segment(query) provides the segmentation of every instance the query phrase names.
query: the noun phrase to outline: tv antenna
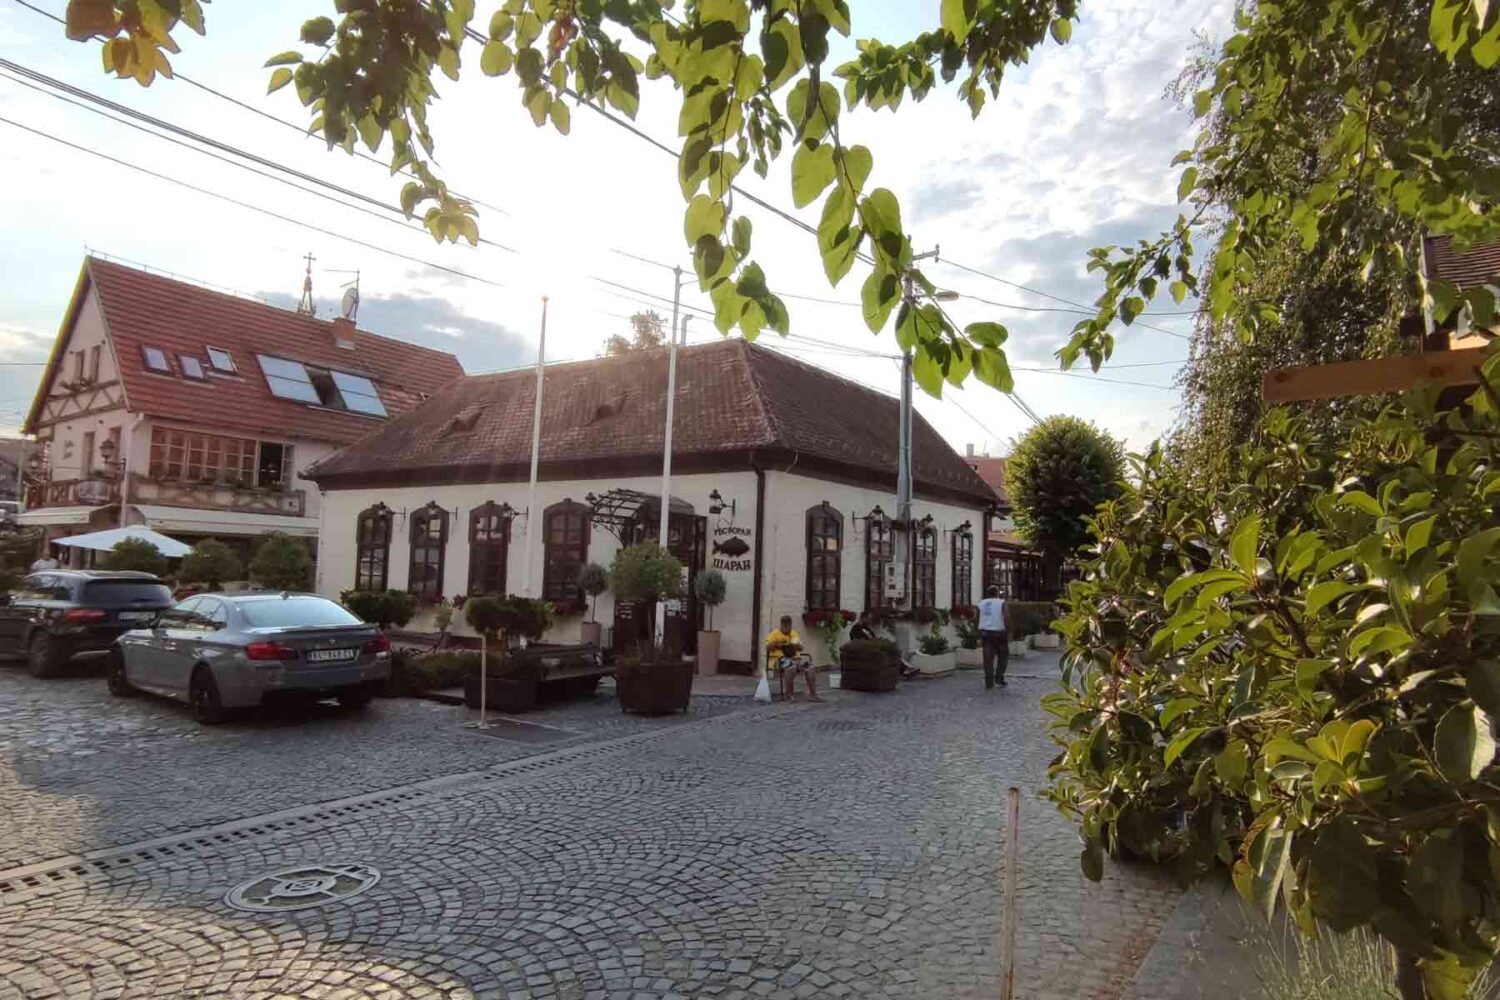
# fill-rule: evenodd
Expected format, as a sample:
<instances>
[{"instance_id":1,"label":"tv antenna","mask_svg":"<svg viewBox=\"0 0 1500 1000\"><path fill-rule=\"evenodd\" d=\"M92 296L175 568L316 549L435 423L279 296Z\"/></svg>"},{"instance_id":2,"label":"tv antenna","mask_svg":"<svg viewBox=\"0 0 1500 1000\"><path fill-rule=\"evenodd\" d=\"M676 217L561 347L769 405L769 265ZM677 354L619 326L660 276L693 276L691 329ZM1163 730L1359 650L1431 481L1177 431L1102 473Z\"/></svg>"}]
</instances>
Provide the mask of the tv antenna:
<instances>
[{"instance_id":1,"label":"tv antenna","mask_svg":"<svg viewBox=\"0 0 1500 1000\"><path fill-rule=\"evenodd\" d=\"M313 300L311 269L316 258L310 252L305 255L306 267L302 293L296 308L298 314L310 316L316 316L316 307Z\"/></svg>"}]
</instances>

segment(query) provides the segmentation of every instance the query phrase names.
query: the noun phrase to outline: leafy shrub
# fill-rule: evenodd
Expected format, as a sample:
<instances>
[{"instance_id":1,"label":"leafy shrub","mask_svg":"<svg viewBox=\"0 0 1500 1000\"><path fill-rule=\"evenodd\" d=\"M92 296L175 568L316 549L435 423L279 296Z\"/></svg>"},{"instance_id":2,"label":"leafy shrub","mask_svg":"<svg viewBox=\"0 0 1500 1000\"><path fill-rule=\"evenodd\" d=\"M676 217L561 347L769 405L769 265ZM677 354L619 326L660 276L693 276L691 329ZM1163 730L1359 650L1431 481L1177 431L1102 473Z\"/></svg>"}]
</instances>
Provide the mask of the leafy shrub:
<instances>
[{"instance_id":1,"label":"leafy shrub","mask_svg":"<svg viewBox=\"0 0 1500 1000\"><path fill-rule=\"evenodd\" d=\"M168 559L152 544L144 539L132 538L124 538L105 555L103 562L104 568L117 571L132 571L150 573L160 577L165 576L168 569Z\"/></svg>"},{"instance_id":2,"label":"leafy shrub","mask_svg":"<svg viewBox=\"0 0 1500 1000\"><path fill-rule=\"evenodd\" d=\"M950 650L950 643L941 633L935 629L919 637L918 644L921 653L928 655L940 655Z\"/></svg>"},{"instance_id":3,"label":"leafy shrub","mask_svg":"<svg viewBox=\"0 0 1500 1000\"><path fill-rule=\"evenodd\" d=\"M1090 423L1072 416L1052 416L1033 427L1016 442L1006 465L1006 491L1015 506L1015 519L1018 530L1032 546L1065 556L1089 541L1087 520L1099 503L1120 495L1123 464L1120 442Z\"/></svg>"},{"instance_id":4,"label":"leafy shrub","mask_svg":"<svg viewBox=\"0 0 1500 1000\"><path fill-rule=\"evenodd\" d=\"M977 621L969 618L961 618L954 621L955 632L961 648L972 650L979 648L980 640L980 634Z\"/></svg>"},{"instance_id":5,"label":"leafy shrub","mask_svg":"<svg viewBox=\"0 0 1500 1000\"><path fill-rule=\"evenodd\" d=\"M582 590L590 599L590 622L594 621L598 596L607 590L609 586L609 571L599 564L593 563L588 563L581 569L579 577L579 585Z\"/></svg>"},{"instance_id":6,"label":"leafy shrub","mask_svg":"<svg viewBox=\"0 0 1500 1000\"><path fill-rule=\"evenodd\" d=\"M620 550L616 553L610 572L611 586L618 599L629 603L652 602L679 597L681 590L682 565L666 550L653 542L642 542Z\"/></svg>"},{"instance_id":7,"label":"leafy shrub","mask_svg":"<svg viewBox=\"0 0 1500 1000\"><path fill-rule=\"evenodd\" d=\"M472 651L450 651L422 654L415 654L398 650L392 661L393 686L398 694L412 694L461 686L467 678L478 675L480 654Z\"/></svg>"},{"instance_id":8,"label":"leafy shrub","mask_svg":"<svg viewBox=\"0 0 1500 1000\"><path fill-rule=\"evenodd\" d=\"M697 573L693 582L694 594L698 602L708 609L707 628L712 632L712 620L713 610L724 602L727 592L727 582L722 572L716 569L710 568Z\"/></svg>"},{"instance_id":9,"label":"leafy shrub","mask_svg":"<svg viewBox=\"0 0 1500 1000\"><path fill-rule=\"evenodd\" d=\"M513 596L484 595L467 599L464 608L466 619L471 628L490 639L499 639L503 648L513 638L540 639L552 624L550 605L544 600Z\"/></svg>"},{"instance_id":10,"label":"leafy shrub","mask_svg":"<svg viewBox=\"0 0 1500 1000\"><path fill-rule=\"evenodd\" d=\"M889 640L875 639L873 640L852 640L842 645L841 657L844 669L873 668L891 664L899 661L899 654L896 645Z\"/></svg>"},{"instance_id":11,"label":"leafy shrub","mask_svg":"<svg viewBox=\"0 0 1500 1000\"><path fill-rule=\"evenodd\" d=\"M241 560L229 546L217 539L209 538L197 543L189 554L183 558L178 575L182 582L203 583L209 590L220 590L224 582L241 578L244 570Z\"/></svg>"},{"instance_id":12,"label":"leafy shrub","mask_svg":"<svg viewBox=\"0 0 1500 1000\"><path fill-rule=\"evenodd\" d=\"M1500 479L1495 459L1500 395L1488 387L1471 398L1472 413L1435 411L1435 393L1415 394L1360 433L1326 440L1280 411L1267 417L1262 438L1241 451L1245 483L1219 494L1191 486L1158 450L1135 461L1134 485L1096 514L1094 555L1067 598L1063 692L1046 699L1063 752L1052 768L1051 798L1082 827L1084 873L1098 879L1106 852L1169 859L1189 878L1222 864L1243 896L1269 911L1283 898L1301 928L1343 931L1367 925L1395 946L1406 981L1420 976L1432 998L1458 997L1496 948L1493 916L1500 908L1500 803L1493 719L1500 715L1500 517L1491 499ZM1492 377L1500 355L1484 366Z\"/></svg>"},{"instance_id":13,"label":"leafy shrub","mask_svg":"<svg viewBox=\"0 0 1500 1000\"><path fill-rule=\"evenodd\" d=\"M340 602L352 613L363 620L387 630L393 627L404 627L415 616L416 602L412 595L404 591L391 590L379 591L352 590L341 593Z\"/></svg>"},{"instance_id":14,"label":"leafy shrub","mask_svg":"<svg viewBox=\"0 0 1500 1000\"><path fill-rule=\"evenodd\" d=\"M1029 602L1007 601L1006 605L1010 614L1010 638L1017 639L1048 632L1052 623L1057 617L1057 605L1051 602Z\"/></svg>"},{"instance_id":15,"label":"leafy shrub","mask_svg":"<svg viewBox=\"0 0 1500 1000\"><path fill-rule=\"evenodd\" d=\"M313 560L305 543L282 532L270 532L261 537L249 565L249 574L252 581L271 590L292 591L306 591L312 587Z\"/></svg>"}]
</instances>

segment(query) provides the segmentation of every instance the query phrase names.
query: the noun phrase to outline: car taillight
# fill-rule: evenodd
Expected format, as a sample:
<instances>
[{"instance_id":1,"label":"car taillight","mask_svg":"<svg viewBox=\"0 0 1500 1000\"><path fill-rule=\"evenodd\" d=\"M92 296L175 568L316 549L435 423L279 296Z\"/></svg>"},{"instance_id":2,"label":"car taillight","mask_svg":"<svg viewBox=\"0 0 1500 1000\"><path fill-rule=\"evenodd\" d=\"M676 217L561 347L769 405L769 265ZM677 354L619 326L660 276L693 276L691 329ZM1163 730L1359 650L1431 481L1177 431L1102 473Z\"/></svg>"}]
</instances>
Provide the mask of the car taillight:
<instances>
[{"instance_id":1,"label":"car taillight","mask_svg":"<svg viewBox=\"0 0 1500 1000\"><path fill-rule=\"evenodd\" d=\"M296 650L281 643L266 641L251 642L245 646L245 656L252 661L283 660L295 659L299 656Z\"/></svg>"},{"instance_id":2,"label":"car taillight","mask_svg":"<svg viewBox=\"0 0 1500 1000\"><path fill-rule=\"evenodd\" d=\"M63 615L64 620L71 623L79 623L101 621L107 618L107 612L99 609L69 609Z\"/></svg>"},{"instance_id":3,"label":"car taillight","mask_svg":"<svg viewBox=\"0 0 1500 1000\"><path fill-rule=\"evenodd\" d=\"M366 642L362 648L362 652L368 654L376 654L390 651L390 643L388 638L384 633L380 633L374 638Z\"/></svg>"}]
</instances>

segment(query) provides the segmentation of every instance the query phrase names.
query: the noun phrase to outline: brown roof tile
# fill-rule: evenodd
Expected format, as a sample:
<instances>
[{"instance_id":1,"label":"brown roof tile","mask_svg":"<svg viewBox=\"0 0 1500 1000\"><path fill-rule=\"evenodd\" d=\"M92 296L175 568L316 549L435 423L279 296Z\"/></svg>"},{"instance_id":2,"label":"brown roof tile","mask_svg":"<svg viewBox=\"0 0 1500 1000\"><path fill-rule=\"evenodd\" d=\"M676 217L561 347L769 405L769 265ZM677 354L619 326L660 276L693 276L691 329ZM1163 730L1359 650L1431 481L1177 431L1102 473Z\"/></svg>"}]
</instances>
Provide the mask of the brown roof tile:
<instances>
[{"instance_id":1,"label":"brown roof tile","mask_svg":"<svg viewBox=\"0 0 1500 1000\"><path fill-rule=\"evenodd\" d=\"M453 355L360 330L353 331L353 350L336 345L333 323L91 256L84 264L84 280L96 290L118 361L129 408L150 416L256 434L348 444L383 425L379 419L278 398L270 393L255 355L267 354L372 378L388 412L395 418L464 373ZM206 346L230 350L240 377L195 381L180 376L178 354L197 355L207 367ZM159 347L171 357L173 375L155 374L145 368L143 348ZM63 356L60 341L42 383L44 392ZM28 422L37 419L40 395Z\"/></svg>"},{"instance_id":2,"label":"brown roof tile","mask_svg":"<svg viewBox=\"0 0 1500 1000\"><path fill-rule=\"evenodd\" d=\"M897 400L768 349L736 339L691 346L679 351L673 455L679 458L783 449L888 475L895 481L898 404ZM311 473L324 487L385 474L450 473L455 469L515 468L529 463L536 371L528 369L464 378L424 405L319 464ZM540 461L572 463L660 456L663 447L668 357L664 350L553 365L546 366ZM954 450L918 415L914 421L917 483L993 503L994 494Z\"/></svg>"},{"instance_id":3,"label":"brown roof tile","mask_svg":"<svg viewBox=\"0 0 1500 1000\"><path fill-rule=\"evenodd\" d=\"M1455 283L1462 289L1500 284L1500 242L1476 244L1462 254L1456 253L1450 236L1430 236L1425 239L1428 276Z\"/></svg>"}]
</instances>

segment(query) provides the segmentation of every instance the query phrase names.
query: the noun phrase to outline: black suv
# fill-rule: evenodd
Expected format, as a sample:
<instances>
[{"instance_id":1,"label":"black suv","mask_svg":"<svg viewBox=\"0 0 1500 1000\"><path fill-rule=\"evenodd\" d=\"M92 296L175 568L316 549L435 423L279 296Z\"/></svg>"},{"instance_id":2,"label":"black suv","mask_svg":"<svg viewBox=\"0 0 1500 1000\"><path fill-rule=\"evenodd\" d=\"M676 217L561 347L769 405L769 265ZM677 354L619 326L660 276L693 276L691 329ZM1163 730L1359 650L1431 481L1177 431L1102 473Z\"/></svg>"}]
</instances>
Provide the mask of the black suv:
<instances>
[{"instance_id":1,"label":"black suv","mask_svg":"<svg viewBox=\"0 0 1500 1000\"><path fill-rule=\"evenodd\" d=\"M108 651L118 636L131 629L149 626L158 613L173 604L170 589L156 577L148 573L58 569L31 573L12 591L0 597L0 656L24 656L34 677L55 676L75 654Z\"/></svg>"}]
</instances>

